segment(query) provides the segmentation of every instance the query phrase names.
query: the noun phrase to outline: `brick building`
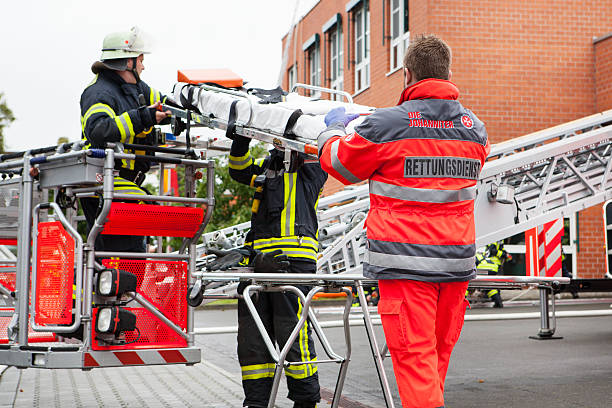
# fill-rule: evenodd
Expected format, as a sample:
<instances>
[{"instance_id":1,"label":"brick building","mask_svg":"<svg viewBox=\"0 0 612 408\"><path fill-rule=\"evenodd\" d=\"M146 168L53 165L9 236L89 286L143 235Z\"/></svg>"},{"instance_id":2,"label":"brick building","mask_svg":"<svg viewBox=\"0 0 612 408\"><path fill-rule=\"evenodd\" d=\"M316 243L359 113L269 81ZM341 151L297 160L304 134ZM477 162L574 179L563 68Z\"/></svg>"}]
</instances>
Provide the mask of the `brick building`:
<instances>
[{"instance_id":1,"label":"brick building","mask_svg":"<svg viewBox=\"0 0 612 408\"><path fill-rule=\"evenodd\" d=\"M380 107L392 106L396 103L403 86L403 72L401 68L404 49L410 37L424 33L434 33L447 41L453 51L452 80L460 89L460 100L485 122L492 144L612 108L612 0L561 1L481 0L466 1L454 0L319 0L283 39L283 48L288 54L287 70L282 85L286 90L297 82L344 90L353 96L356 103ZM582 278L601 278L605 271L605 255L602 205L580 212L577 223L579 248L577 254L578 276ZM341 188L337 183L330 182L326 189L328 193Z\"/></svg>"}]
</instances>

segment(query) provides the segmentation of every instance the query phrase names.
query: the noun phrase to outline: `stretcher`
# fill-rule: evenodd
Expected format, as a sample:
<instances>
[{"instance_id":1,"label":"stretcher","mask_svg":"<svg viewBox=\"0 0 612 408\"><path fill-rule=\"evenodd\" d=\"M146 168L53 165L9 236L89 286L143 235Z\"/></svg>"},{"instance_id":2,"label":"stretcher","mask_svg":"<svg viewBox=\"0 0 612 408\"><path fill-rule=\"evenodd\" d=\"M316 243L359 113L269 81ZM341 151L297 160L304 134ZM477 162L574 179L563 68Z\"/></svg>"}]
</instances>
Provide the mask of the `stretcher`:
<instances>
[{"instance_id":1,"label":"stretcher","mask_svg":"<svg viewBox=\"0 0 612 408\"><path fill-rule=\"evenodd\" d=\"M386 343L380 347L374 331L373 318L368 308L363 286L375 282L359 274L332 274L254 273L251 268L236 268L227 272L206 272L201 275L206 280L205 288L214 283L234 283L243 282L247 284L242 293L236 294L244 300L269 351L276 365L268 408L274 407L283 369L295 364L314 363L336 363L340 366L331 407L338 407L351 356L351 337L349 317L352 300L352 293L348 286L355 287L359 297L366 332L385 403L387 407L395 407L390 387L383 365L383 361L387 353ZM259 292L292 292L301 299L303 310L302 316L295 326L285 346L278 352L251 299L252 295ZM553 290L563 284L569 284L569 278L554 277L494 276L479 276L470 282L470 287L481 288L493 288L520 289L533 286L540 290L540 303L541 323L540 332L533 338L548 339L552 338L556 327L554 297L550 296ZM347 294L343 315L343 325L345 341L344 347L345 353L342 357L333 350L311 308L315 295L323 291L332 292L343 292ZM320 340L326 354L330 358L311 362L294 362L285 360L289 350L307 320ZM236 297L236 295L209 295L205 289L203 297L220 298ZM305 294L298 289L299 284L309 286L310 290ZM552 327L550 323L551 316L553 321Z\"/></svg>"},{"instance_id":2,"label":"stretcher","mask_svg":"<svg viewBox=\"0 0 612 408\"><path fill-rule=\"evenodd\" d=\"M352 131L365 117L373 112L374 108L353 103L351 96L346 92L297 83L290 94L282 95L279 102L269 104L269 99L262 99L255 94L240 90L228 89L206 84L193 84L181 82L174 85L173 97L184 108L168 105L161 105L162 110L171 112L175 119L173 130L175 134L180 133L183 127L189 132L190 126L201 126L225 131L229 138L233 133L268 143L281 150L299 152L316 157L317 153L316 141L318 136L326 127L324 117L331 109L343 106L347 112L361 115L347 126L347 130ZM300 88L319 94L326 93L345 98L346 102L326 100L302 96L297 93ZM176 118L186 122L178 125Z\"/></svg>"}]
</instances>

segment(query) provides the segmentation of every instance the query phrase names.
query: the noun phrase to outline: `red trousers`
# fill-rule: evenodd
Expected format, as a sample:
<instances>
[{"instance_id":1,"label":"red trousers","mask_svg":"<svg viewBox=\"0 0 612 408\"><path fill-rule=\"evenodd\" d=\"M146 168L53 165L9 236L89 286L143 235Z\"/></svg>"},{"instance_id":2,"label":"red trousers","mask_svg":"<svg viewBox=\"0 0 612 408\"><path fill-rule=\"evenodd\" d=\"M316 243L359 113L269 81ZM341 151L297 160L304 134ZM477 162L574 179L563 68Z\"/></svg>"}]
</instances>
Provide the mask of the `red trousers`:
<instances>
[{"instance_id":1,"label":"red trousers","mask_svg":"<svg viewBox=\"0 0 612 408\"><path fill-rule=\"evenodd\" d=\"M469 304L464 296L469 282L432 283L409 280L379 280L380 301L378 307L387 343L392 359L394 371L403 408L431 408L444 406L444 383L451 353L459 337L464 321L465 310Z\"/></svg>"}]
</instances>

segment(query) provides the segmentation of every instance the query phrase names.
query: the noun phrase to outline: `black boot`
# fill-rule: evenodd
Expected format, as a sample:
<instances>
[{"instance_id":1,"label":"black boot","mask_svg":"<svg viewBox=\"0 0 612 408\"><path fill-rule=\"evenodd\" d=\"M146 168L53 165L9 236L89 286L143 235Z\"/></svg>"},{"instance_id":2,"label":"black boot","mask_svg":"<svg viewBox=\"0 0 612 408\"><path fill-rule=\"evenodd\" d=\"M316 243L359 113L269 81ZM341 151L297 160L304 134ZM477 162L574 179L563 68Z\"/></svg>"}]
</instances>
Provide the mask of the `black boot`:
<instances>
[{"instance_id":1,"label":"black boot","mask_svg":"<svg viewBox=\"0 0 612 408\"><path fill-rule=\"evenodd\" d=\"M494 308L503 308L503 304L501 296L498 292L491 297L494 303Z\"/></svg>"},{"instance_id":2,"label":"black boot","mask_svg":"<svg viewBox=\"0 0 612 408\"><path fill-rule=\"evenodd\" d=\"M294 402L293 408L316 408L316 402L311 402L298 401Z\"/></svg>"}]
</instances>

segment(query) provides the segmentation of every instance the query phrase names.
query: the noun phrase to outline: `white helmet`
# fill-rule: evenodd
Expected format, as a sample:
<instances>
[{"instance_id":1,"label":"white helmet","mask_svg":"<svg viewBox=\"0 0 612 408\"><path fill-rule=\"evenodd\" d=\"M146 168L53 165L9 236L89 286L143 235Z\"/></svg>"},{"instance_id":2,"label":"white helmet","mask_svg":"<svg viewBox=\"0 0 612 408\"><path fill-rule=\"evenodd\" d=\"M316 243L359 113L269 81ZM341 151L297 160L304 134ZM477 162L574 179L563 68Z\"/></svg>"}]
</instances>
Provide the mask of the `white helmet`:
<instances>
[{"instance_id":1,"label":"white helmet","mask_svg":"<svg viewBox=\"0 0 612 408\"><path fill-rule=\"evenodd\" d=\"M102 53L99 61L95 62L92 66L92 72L97 73L104 69L123 70L127 69L127 62L129 58L135 58L142 54L148 54L150 51L145 41L145 36L138 27L132 27L130 31L116 32L109 34L104 38L102 48Z\"/></svg>"}]
</instances>

